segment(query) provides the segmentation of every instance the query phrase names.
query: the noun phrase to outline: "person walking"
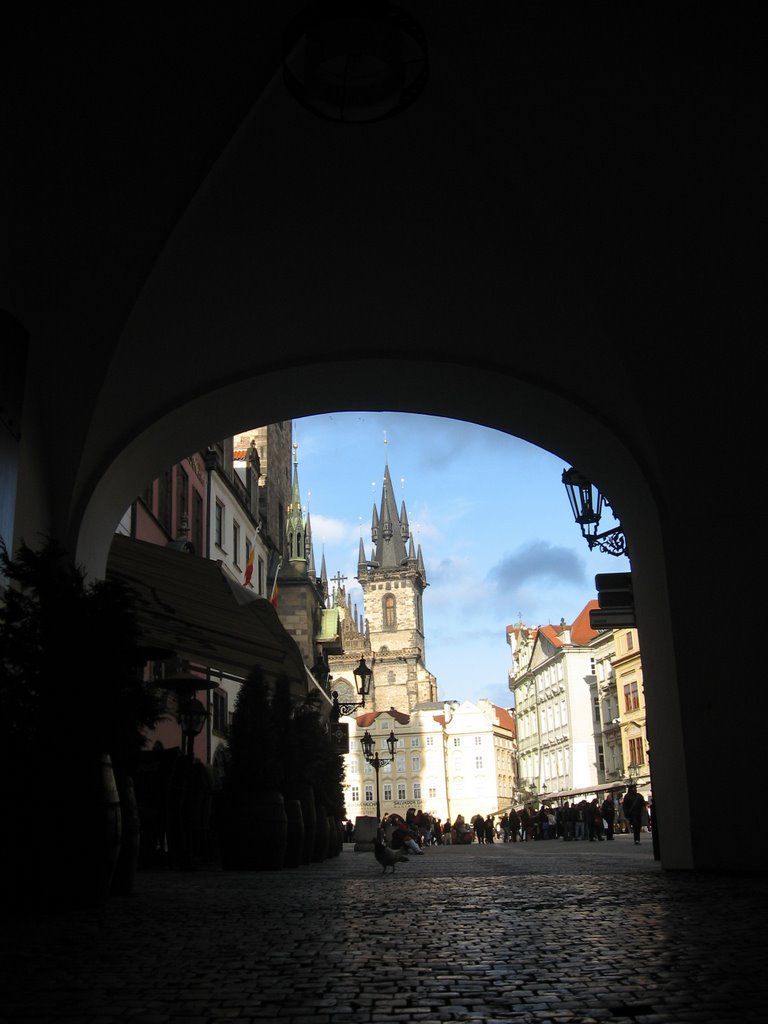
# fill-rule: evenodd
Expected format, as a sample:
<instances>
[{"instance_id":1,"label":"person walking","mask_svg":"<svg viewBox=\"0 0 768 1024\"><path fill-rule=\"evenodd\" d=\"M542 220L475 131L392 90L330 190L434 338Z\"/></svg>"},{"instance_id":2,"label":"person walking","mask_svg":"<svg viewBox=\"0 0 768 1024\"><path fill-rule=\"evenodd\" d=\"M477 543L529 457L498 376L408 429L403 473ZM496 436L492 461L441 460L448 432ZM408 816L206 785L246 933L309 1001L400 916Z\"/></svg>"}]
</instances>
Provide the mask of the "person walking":
<instances>
[{"instance_id":1,"label":"person walking","mask_svg":"<svg viewBox=\"0 0 768 1024\"><path fill-rule=\"evenodd\" d=\"M516 809L512 808L509 818L510 832L510 839L512 843L517 842L520 835L521 824L520 817Z\"/></svg>"},{"instance_id":2,"label":"person walking","mask_svg":"<svg viewBox=\"0 0 768 1024\"><path fill-rule=\"evenodd\" d=\"M603 831L604 827L601 809L595 796L588 804L587 814L588 832L590 841L604 841Z\"/></svg>"},{"instance_id":3,"label":"person walking","mask_svg":"<svg viewBox=\"0 0 768 1024\"><path fill-rule=\"evenodd\" d=\"M601 813L605 822L606 830L606 840L612 841L614 838L615 807L612 796L609 792L606 796L601 806Z\"/></svg>"},{"instance_id":4,"label":"person walking","mask_svg":"<svg viewBox=\"0 0 768 1024\"><path fill-rule=\"evenodd\" d=\"M624 815L629 823L634 839L635 846L640 843L640 835L646 803L644 797L637 791L636 786L633 784L629 786L626 794L623 799L622 806Z\"/></svg>"},{"instance_id":5,"label":"person walking","mask_svg":"<svg viewBox=\"0 0 768 1024\"><path fill-rule=\"evenodd\" d=\"M502 836L502 841L507 844L510 840L510 831L509 814L505 811L500 819L500 824Z\"/></svg>"}]
</instances>

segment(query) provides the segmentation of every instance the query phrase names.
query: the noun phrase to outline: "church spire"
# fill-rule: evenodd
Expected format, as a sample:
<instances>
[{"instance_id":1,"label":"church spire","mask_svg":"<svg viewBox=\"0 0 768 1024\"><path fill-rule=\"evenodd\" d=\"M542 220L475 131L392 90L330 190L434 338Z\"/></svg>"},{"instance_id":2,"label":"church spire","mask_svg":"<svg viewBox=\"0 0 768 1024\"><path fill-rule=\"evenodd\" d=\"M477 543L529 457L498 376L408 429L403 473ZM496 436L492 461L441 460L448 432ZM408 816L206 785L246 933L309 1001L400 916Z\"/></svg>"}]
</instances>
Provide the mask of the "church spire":
<instances>
[{"instance_id":1,"label":"church spire","mask_svg":"<svg viewBox=\"0 0 768 1024\"><path fill-rule=\"evenodd\" d=\"M298 472L297 449L299 445L294 441L293 478L291 496L291 501L288 507L286 521L286 537L289 562L294 563L306 563L307 555L307 541L305 525L301 505Z\"/></svg>"},{"instance_id":2,"label":"church spire","mask_svg":"<svg viewBox=\"0 0 768 1024\"><path fill-rule=\"evenodd\" d=\"M385 466L380 511L377 516L375 505L373 522L379 526L375 534L372 527L372 537L375 547L374 559L380 566L388 568L399 567L407 560L405 541L409 535L409 530L404 501L402 507L403 520L398 516L396 502L388 465Z\"/></svg>"}]
</instances>

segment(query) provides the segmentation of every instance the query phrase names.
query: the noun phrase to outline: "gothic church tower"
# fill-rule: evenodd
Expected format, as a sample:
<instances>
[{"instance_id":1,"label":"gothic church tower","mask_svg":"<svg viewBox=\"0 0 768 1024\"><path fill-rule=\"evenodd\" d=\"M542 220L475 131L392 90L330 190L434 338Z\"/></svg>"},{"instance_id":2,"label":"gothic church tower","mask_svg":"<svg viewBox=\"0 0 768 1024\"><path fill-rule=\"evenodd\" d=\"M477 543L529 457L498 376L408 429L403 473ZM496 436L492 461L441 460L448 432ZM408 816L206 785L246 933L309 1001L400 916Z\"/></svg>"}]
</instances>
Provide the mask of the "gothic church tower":
<instances>
[{"instance_id":1,"label":"gothic church tower","mask_svg":"<svg viewBox=\"0 0 768 1024\"><path fill-rule=\"evenodd\" d=\"M373 507L371 534L373 546L371 558L366 560L362 537L360 541L357 578L363 590L365 615L371 651L375 659L372 697L375 710L381 711L393 708L409 714L419 704L436 702L437 698L436 679L425 668L425 644L422 600L427 581L420 545L416 550L410 531L404 500L398 515L388 464L385 468L380 508Z\"/></svg>"}]
</instances>

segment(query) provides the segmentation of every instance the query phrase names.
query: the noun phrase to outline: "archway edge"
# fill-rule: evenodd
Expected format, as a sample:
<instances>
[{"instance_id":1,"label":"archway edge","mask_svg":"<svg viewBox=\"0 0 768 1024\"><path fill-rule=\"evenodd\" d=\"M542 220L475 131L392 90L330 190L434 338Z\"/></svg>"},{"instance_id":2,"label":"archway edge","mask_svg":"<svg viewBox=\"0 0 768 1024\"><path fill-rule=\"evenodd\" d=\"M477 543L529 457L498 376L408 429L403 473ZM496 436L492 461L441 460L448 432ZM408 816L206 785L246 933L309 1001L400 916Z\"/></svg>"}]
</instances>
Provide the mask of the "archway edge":
<instances>
[{"instance_id":1,"label":"archway edge","mask_svg":"<svg viewBox=\"0 0 768 1024\"><path fill-rule=\"evenodd\" d=\"M491 366L431 360L344 358L332 361L306 362L252 373L189 398L165 388L165 409L146 423L146 412L137 405L133 428L109 435L104 430L94 431L83 454L71 526L78 562L96 575L103 573L114 527L142 487L163 468L217 440L259 424L339 411L409 412L471 422L521 438L577 466L599 485L621 517L628 536L634 537L642 524L646 530L659 519L651 479L635 450L631 449L605 419L585 406L530 381Z\"/></svg>"},{"instance_id":2,"label":"archway edge","mask_svg":"<svg viewBox=\"0 0 768 1024\"><path fill-rule=\"evenodd\" d=\"M578 466L608 494L620 515L629 540L636 602L643 643L643 666L648 712L648 731L654 757L654 798L663 834L664 807L674 808L675 824L665 834L663 866L683 870L693 866L682 724L660 519L650 480L636 453L593 410L520 377L476 364L422 360L350 358L303 363L252 374L189 399L167 395L168 410L152 423L138 425L129 443L99 435L101 472L95 475L76 534L78 562L95 575L103 574L114 529L127 507L157 470L212 442L258 424L335 411L412 412L472 422L522 438Z\"/></svg>"}]
</instances>

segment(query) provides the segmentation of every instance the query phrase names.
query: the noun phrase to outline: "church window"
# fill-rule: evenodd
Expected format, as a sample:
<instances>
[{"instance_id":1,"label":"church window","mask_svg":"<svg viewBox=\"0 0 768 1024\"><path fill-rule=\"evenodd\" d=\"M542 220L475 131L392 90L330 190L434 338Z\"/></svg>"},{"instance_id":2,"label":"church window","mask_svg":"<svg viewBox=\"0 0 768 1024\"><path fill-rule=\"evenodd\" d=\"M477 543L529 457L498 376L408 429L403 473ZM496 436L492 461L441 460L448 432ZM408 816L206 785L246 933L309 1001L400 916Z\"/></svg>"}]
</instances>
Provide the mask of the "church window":
<instances>
[{"instance_id":1,"label":"church window","mask_svg":"<svg viewBox=\"0 0 768 1024\"><path fill-rule=\"evenodd\" d=\"M395 597L391 594L385 594L383 601L383 619L384 627L390 629L394 629L396 625L395 610Z\"/></svg>"}]
</instances>

